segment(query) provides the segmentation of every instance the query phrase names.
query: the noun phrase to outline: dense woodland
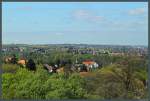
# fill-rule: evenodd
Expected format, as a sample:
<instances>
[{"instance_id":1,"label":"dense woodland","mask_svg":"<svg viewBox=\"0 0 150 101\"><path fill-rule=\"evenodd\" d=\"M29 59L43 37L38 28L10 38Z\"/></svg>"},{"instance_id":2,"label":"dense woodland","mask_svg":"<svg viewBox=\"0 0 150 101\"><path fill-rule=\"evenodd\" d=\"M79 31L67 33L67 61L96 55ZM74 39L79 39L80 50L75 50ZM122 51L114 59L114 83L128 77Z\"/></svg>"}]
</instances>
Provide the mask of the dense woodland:
<instances>
[{"instance_id":1,"label":"dense woodland","mask_svg":"<svg viewBox=\"0 0 150 101\"><path fill-rule=\"evenodd\" d=\"M134 55L130 56L129 55L119 56L112 56L108 54L101 54L97 55L87 54L74 54L66 52L55 51L47 54L29 52L25 52L21 54L15 55L11 63L7 63L3 62L2 70L3 68L2 80L2 98L5 99L117 99L143 99L147 98L148 94L147 82L148 78L148 56L138 56ZM74 64L77 59L79 63L87 59L94 60L99 64L99 68L89 72L83 74L77 71L72 72L70 69L69 64ZM42 67L44 63L51 65L57 64L64 67L64 72L60 73L50 73ZM32 61L28 61L25 67L17 64L16 61L21 57ZM11 54L7 53L3 54L3 59L7 56L12 56L18 53L12 52ZM64 65L62 61L67 61Z\"/></svg>"}]
</instances>

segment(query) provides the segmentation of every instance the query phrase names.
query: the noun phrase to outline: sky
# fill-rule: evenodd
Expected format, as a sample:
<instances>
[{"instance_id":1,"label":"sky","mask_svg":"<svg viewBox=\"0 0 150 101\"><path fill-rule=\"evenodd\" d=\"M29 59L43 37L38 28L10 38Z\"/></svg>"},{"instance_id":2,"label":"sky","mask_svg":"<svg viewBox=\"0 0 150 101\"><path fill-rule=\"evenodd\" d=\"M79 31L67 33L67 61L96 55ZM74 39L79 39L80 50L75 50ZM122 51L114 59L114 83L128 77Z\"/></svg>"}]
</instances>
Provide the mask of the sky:
<instances>
[{"instance_id":1,"label":"sky","mask_svg":"<svg viewBox=\"0 0 150 101\"><path fill-rule=\"evenodd\" d=\"M121 45L148 45L148 2L3 2L2 7L2 43L5 44L13 44L11 43L20 44L77 44L98 44Z\"/></svg>"}]
</instances>

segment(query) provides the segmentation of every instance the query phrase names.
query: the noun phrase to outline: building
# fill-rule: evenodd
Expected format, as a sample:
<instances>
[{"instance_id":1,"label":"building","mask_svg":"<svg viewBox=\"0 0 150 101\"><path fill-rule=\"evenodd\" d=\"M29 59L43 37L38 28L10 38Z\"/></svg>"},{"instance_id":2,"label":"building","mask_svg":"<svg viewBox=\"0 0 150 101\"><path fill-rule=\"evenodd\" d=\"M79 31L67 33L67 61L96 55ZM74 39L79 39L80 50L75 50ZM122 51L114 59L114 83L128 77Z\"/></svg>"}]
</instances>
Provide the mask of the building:
<instances>
[{"instance_id":1,"label":"building","mask_svg":"<svg viewBox=\"0 0 150 101\"><path fill-rule=\"evenodd\" d=\"M26 60L22 59L17 62L18 64L23 66L24 68L26 64Z\"/></svg>"},{"instance_id":2,"label":"building","mask_svg":"<svg viewBox=\"0 0 150 101\"><path fill-rule=\"evenodd\" d=\"M89 61L83 61L82 64L86 66L88 71L94 69L98 68L99 65L95 62L93 61L87 60Z\"/></svg>"}]
</instances>

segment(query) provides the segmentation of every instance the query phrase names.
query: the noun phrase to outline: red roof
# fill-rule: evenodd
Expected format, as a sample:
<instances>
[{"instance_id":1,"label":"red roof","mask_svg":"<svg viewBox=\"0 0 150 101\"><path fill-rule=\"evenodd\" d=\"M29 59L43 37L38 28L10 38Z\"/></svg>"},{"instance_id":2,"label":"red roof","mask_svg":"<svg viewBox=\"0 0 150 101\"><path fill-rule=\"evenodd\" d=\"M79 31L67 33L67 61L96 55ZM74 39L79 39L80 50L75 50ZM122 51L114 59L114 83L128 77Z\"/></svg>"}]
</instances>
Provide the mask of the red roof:
<instances>
[{"instance_id":1,"label":"red roof","mask_svg":"<svg viewBox=\"0 0 150 101\"><path fill-rule=\"evenodd\" d=\"M96 63L93 61L85 61L83 62L82 63L82 64L89 65Z\"/></svg>"}]
</instances>

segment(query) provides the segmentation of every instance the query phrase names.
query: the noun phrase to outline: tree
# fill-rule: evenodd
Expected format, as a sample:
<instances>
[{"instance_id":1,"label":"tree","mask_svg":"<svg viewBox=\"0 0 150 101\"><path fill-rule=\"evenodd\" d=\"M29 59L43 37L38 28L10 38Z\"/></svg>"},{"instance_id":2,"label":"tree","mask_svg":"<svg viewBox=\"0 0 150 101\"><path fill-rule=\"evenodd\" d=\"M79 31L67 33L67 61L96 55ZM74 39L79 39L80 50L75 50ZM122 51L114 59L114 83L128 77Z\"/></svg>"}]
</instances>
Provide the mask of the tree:
<instances>
[{"instance_id":1,"label":"tree","mask_svg":"<svg viewBox=\"0 0 150 101\"><path fill-rule=\"evenodd\" d=\"M26 65L26 67L30 70L36 71L34 70L36 70L36 65L33 59L29 59Z\"/></svg>"},{"instance_id":2,"label":"tree","mask_svg":"<svg viewBox=\"0 0 150 101\"><path fill-rule=\"evenodd\" d=\"M72 67L72 63L70 59L66 59L64 62L64 71L66 78L68 78L72 71L71 69Z\"/></svg>"},{"instance_id":3,"label":"tree","mask_svg":"<svg viewBox=\"0 0 150 101\"><path fill-rule=\"evenodd\" d=\"M49 78L47 82L48 83L50 83L45 85L50 85L51 83L51 91L50 89L46 95L46 99L85 99L86 97L86 90L84 88L85 82L83 78L81 78L78 74L74 74L70 75L66 80L65 74L61 74L57 75L54 75Z\"/></svg>"},{"instance_id":4,"label":"tree","mask_svg":"<svg viewBox=\"0 0 150 101\"><path fill-rule=\"evenodd\" d=\"M36 72L30 71L29 71L25 68L21 68L14 74L8 74L6 73L2 75L2 84L3 96L2 94L3 99L81 99L86 98L86 91L84 88L85 82L83 78L82 78L77 74L73 74L68 78L66 79L64 74L48 74L46 70L45 71L42 67L38 67Z\"/></svg>"},{"instance_id":5,"label":"tree","mask_svg":"<svg viewBox=\"0 0 150 101\"><path fill-rule=\"evenodd\" d=\"M11 60L12 65L13 64L17 64L18 59L16 55L14 53L13 56Z\"/></svg>"},{"instance_id":6,"label":"tree","mask_svg":"<svg viewBox=\"0 0 150 101\"><path fill-rule=\"evenodd\" d=\"M98 71L94 72L97 74L95 76L85 77L86 79L86 87L88 94L96 96L102 98L100 97L107 99L118 98L133 99L137 99L146 98L147 94L147 89L145 85L147 84L143 83L147 78L147 72L144 70L138 70L137 68L142 65L135 65L137 64L133 58L129 57L126 58L121 60L120 63L110 64L112 65L105 66ZM139 60L138 64L140 62ZM144 64L143 65L144 67Z\"/></svg>"},{"instance_id":7,"label":"tree","mask_svg":"<svg viewBox=\"0 0 150 101\"><path fill-rule=\"evenodd\" d=\"M61 62L59 58L57 61L56 59L56 63L59 67Z\"/></svg>"}]
</instances>

